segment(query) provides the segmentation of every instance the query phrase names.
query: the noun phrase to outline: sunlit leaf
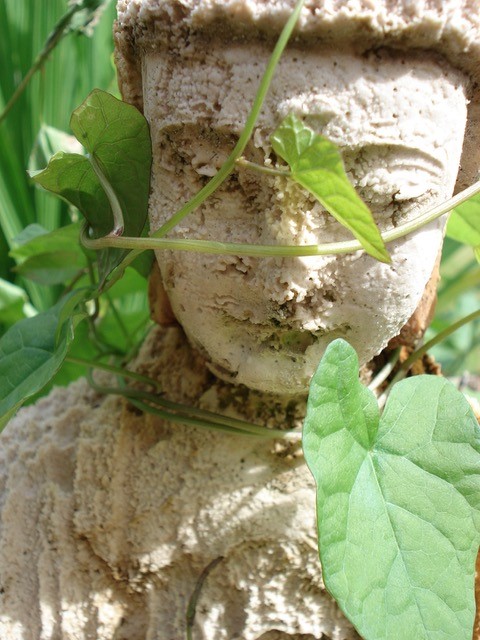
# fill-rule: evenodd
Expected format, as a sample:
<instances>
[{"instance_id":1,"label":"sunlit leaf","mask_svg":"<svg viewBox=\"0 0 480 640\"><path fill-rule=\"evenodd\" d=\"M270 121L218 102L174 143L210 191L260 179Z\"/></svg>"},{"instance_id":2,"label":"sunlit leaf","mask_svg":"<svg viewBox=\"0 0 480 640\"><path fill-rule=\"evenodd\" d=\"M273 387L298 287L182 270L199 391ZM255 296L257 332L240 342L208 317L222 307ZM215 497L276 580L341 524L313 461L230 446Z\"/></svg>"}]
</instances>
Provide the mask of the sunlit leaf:
<instances>
[{"instance_id":1,"label":"sunlit leaf","mask_svg":"<svg viewBox=\"0 0 480 640\"><path fill-rule=\"evenodd\" d=\"M346 176L341 156L336 146L327 139L317 134L303 123L298 117L292 114L285 119L271 137L274 152L289 164L292 178L316 197L325 209L330 213L358 239L367 253L381 261L389 263L390 258L371 212L359 197Z\"/></svg>"},{"instance_id":2,"label":"sunlit leaf","mask_svg":"<svg viewBox=\"0 0 480 640\"><path fill-rule=\"evenodd\" d=\"M434 376L415 376L394 386L381 418L374 394L358 382L358 358L352 347L342 340L335 340L328 348L312 381L304 432L304 451L307 462L316 480L319 546L325 584L365 640L439 640L444 639L471 640L475 609L474 594L474 567L480 539L480 431L472 410L462 394L447 380Z\"/></svg>"},{"instance_id":3,"label":"sunlit leaf","mask_svg":"<svg viewBox=\"0 0 480 640\"><path fill-rule=\"evenodd\" d=\"M146 220L150 180L151 148L148 126L143 116L133 107L102 91L94 90L72 115L71 126L77 138L89 153L89 157L73 154L56 154L45 170L32 176L34 180L47 189L59 195L79 209L87 220L95 237L102 237L112 232L116 225L113 212L118 204L122 221L123 230L126 235L140 236ZM100 252L99 261L100 278L104 280L111 271L122 259L126 252L122 250L107 249ZM105 183L112 193L106 194Z\"/></svg>"}]
</instances>

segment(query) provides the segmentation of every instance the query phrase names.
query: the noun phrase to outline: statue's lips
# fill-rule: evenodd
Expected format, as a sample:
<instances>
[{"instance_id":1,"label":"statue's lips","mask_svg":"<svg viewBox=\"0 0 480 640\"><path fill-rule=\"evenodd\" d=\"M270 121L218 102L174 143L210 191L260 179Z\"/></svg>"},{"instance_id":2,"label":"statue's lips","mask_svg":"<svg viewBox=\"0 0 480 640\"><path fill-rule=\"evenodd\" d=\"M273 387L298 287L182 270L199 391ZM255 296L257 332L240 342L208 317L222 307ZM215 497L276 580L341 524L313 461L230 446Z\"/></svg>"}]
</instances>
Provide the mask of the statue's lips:
<instances>
[{"instance_id":1,"label":"statue's lips","mask_svg":"<svg viewBox=\"0 0 480 640\"><path fill-rule=\"evenodd\" d=\"M299 328L290 324L283 323L280 327L276 322L255 323L248 320L241 320L228 316L223 318L223 323L215 328L215 334L217 338L217 349L223 337L228 342L233 353L242 354L242 358L264 358L273 355L278 358L285 358L300 363L306 357L308 349L321 342L326 344L332 339L346 334L349 328L347 324L334 326L313 331ZM212 359L215 360L216 347L211 350ZM235 366L233 362L235 355L232 359L232 372Z\"/></svg>"},{"instance_id":2,"label":"statue's lips","mask_svg":"<svg viewBox=\"0 0 480 640\"><path fill-rule=\"evenodd\" d=\"M224 325L232 330L232 334L239 336L239 344L241 345L245 336L248 336L248 347L253 342L257 348L299 354L304 353L308 347L312 345L320 338L325 336L333 331L337 331L341 327L333 327L328 329L320 329L314 330L300 329L293 324L278 321L274 319L269 322L256 323L249 320L241 320L226 314L224 318Z\"/></svg>"}]
</instances>

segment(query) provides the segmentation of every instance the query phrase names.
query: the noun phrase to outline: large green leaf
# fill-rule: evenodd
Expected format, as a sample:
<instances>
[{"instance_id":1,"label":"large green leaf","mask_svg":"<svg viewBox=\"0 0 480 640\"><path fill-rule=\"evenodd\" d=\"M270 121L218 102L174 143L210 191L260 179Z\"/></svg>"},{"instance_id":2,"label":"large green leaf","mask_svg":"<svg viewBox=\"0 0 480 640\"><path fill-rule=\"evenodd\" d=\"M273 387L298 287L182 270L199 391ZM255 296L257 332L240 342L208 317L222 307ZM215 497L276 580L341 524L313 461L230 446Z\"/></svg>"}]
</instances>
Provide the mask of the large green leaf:
<instances>
[{"instance_id":1,"label":"large green leaf","mask_svg":"<svg viewBox=\"0 0 480 640\"><path fill-rule=\"evenodd\" d=\"M346 176L341 155L334 144L308 127L296 116L291 114L284 120L271 137L272 145L275 152L289 164L292 178L316 197L325 209L330 213L357 238L367 252L378 260L389 263L390 258L378 228L371 212L359 197Z\"/></svg>"},{"instance_id":2,"label":"large green leaf","mask_svg":"<svg viewBox=\"0 0 480 640\"><path fill-rule=\"evenodd\" d=\"M44 387L59 369L67 353L70 342L73 337L74 318L72 314L75 307L86 295L85 291L77 290L64 298L49 310L33 317L22 320L9 329L0 340L0 430L26 400Z\"/></svg>"},{"instance_id":3,"label":"large green leaf","mask_svg":"<svg viewBox=\"0 0 480 640\"><path fill-rule=\"evenodd\" d=\"M474 415L463 395L447 380L431 376L417 376L399 383L393 388L381 419L374 394L358 382L358 358L352 347L342 340L335 340L328 348L312 381L304 432L304 455L317 483L317 497L319 548L325 584L365 640L471 640L474 617L474 566L479 544L480 468L480 431Z\"/></svg>"},{"instance_id":4,"label":"large green leaf","mask_svg":"<svg viewBox=\"0 0 480 640\"><path fill-rule=\"evenodd\" d=\"M454 209L449 219L447 226L447 235L453 239L473 247L477 259L480 263L480 194L477 194L465 202Z\"/></svg>"},{"instance_id":5,"label":"large green leaf","mask_svg":"<svg viewBox=\"0 0 480 640\"><path fill-rule=\"evenodd\" d=\"M56 153L45 170L34 175L33 179L47 189L59 195L79 209L87 220L95 237L101 237L113 232L117 235L123 233L130 236L140 236L146 220L150 179L151 157L151 146L148 126L143 116L133 107L100 90L94 90L72 115L71 127L77 138L89 153L88 157L75 154ZM100 252L99 263L100 276L102 281L123 258L126 252L122 250L107 249ZM119 222L118 216L124 219Z\"/></svg>"}]
</instances>

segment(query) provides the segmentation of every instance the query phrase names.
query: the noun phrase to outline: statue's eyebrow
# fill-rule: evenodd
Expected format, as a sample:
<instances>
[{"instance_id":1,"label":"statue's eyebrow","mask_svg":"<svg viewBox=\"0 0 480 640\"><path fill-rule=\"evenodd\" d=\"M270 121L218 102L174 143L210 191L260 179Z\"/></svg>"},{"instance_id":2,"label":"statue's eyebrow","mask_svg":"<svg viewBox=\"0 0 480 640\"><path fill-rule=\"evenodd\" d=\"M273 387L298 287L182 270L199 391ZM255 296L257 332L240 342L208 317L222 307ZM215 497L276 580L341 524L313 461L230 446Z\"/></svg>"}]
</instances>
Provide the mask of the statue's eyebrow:
<instances>
[{"instance_id":1,"label":"statue's eyebrow","mask_svg":"<svg viewBox=\"0 0 480 640\"><path fill-rule=\"evenodd\" d=\"M364 154L373 157L377 157L383 161L394 158L399 166L403 166L402 159L414 169L424 169L428 171L435 169L431 173L443 172L445 167L441 160L432 154L416 147L406 144L399 143L398 140L392 141L389 140L373 142L359 140L357 143L346 146L339 145L343 157L348 160L352 156L356 156Z\"/></svg>"}]
</instances>

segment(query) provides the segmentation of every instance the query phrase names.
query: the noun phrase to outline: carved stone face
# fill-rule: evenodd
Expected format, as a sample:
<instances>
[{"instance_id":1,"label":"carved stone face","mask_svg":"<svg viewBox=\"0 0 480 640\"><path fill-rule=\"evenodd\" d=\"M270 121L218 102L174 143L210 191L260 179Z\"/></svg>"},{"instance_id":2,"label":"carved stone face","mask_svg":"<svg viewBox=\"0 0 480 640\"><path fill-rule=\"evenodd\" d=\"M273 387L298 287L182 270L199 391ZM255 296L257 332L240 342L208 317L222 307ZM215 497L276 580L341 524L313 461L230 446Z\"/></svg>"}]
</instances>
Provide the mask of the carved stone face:
<instances>
[{"instance_id":1,"label":"carved stone face","mask_svg":"<svg viewBox=\"0 0 480 640\"><path fill-rule=\"evenodd\" d=\"M156 254L173 309L191 341L205 354L214 373L230 381L264 391L283 394L304 393L326 346L336 336L349 340L364 363L381 350L406 322L418 304L441 244L444 219L387 246L393 263L385 266L361 252L345 256L259 259L164 251ZM349 178L372 210L382 231L415 216L422 208L447 199L454 189L466 121L466 102L463 75L434 55L380 51L365 57L346 51L309 49L290 49L284 55L245 157L258 163L277 163L268 138L284 117L292 112L340 146ZM178 57L160 52L145 55L143 66L144 106L152 131L154 153L153 184L150 212L152 229L158 228L212 177L232 149L242 129L269 54L268 46L233 44L229 46L212 43L203 55ZM288 181L238 168L222 188L171 232L171 236L257 244L316 244L353 238L313 198Z\"/></svg>"}]
</instances>

